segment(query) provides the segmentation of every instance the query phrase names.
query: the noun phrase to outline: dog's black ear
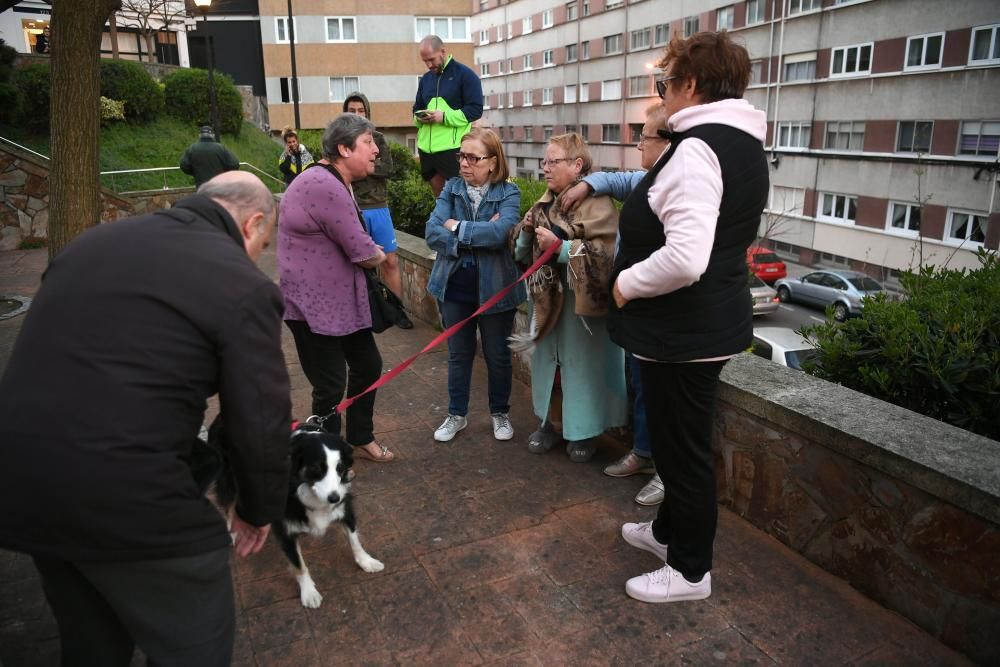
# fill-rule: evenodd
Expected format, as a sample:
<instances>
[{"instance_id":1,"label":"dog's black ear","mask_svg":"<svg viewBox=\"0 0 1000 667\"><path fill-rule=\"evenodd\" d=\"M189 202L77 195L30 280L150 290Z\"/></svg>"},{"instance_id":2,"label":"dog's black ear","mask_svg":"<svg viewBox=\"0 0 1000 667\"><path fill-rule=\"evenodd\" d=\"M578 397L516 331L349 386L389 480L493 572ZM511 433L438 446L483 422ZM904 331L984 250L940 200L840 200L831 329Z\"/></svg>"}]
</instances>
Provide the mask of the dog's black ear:
<instances>
[{"instance_id":1,"label":"dog's black ear","mask_svg":"<svg viewBox=\"0 0 1000 667\"><path fill-rule=\"evenodd\" d=\"M290 479L297 479L304 464L304 450L303 446L304 438L304 432L297 430L291 434L289 454L290 458Z\"/></svg>"},{"instance_id":2,"label":"dog's black ear","mask_svg":"<svg viewBox=\"0 0 1000 667\"><path fill-rule=\"evenodd\" d=\"M344 441L342 441L341 453L341 457L347 469L352 468L354 462L353 449L355 449Z\"/></svg>"}]
</instances>

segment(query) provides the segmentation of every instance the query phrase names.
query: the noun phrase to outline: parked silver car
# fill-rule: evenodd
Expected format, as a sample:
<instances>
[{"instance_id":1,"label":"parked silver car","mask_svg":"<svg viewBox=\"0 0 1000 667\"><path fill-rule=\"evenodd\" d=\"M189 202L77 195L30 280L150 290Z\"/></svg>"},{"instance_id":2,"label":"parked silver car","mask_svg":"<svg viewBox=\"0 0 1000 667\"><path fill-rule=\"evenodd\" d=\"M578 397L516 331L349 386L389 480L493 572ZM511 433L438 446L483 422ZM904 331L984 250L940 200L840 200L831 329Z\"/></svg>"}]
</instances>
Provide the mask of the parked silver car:
<instances>
[{"instance_id":1,"label":"parked silver car","mask_svg":"<svg viewBox=\"0 0 1000 667\"><path fill-rule=\"evenodd\" d=\"M865 296L885 291L880 283L863 273L846 270L820 270L805 275L799 278L787 278L776 281L775 286L779 299L784 302L792 301L822 307L833 306L834 319L841 322L852 316L859 316L863 310L863 300Z\"/></svg>"},{"instance_id":2,"label":"parked silver car","mask_svg":"<svg viewBox=\"0 0 1000 667\"><path fill-rule=\"evenodd\" d=\"M753 329L753 340L752 353L756 355L796 370L802 370L804 362L816 356L817 352L814 343L792 329L779 327L761 327Z\"/></svg>"},{"instance_id":3,"label":"parked silver car","mask_svg":"<svg viewBox=\"0 0 1000 667\"><path fill-rule=\"evenodd\" d=\"M780 305L776 290L767 285L762 279L755 275L750 274L749 283L749 287L753 303L753 316L768 314L774 313Z\"/></svg>"}]
</instances>

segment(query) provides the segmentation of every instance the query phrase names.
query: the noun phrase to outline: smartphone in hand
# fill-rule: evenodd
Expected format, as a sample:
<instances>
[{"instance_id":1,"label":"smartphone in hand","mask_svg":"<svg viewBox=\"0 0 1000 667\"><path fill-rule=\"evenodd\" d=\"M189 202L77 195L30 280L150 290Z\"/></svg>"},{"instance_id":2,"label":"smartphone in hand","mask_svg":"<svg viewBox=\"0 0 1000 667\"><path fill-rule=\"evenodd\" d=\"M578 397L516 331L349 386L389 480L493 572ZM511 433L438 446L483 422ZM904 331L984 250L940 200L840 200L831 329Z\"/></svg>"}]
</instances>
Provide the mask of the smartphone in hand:
<instances>
[{"instance_id":1,"label":"smartphone in hand","mask_svg":"<svg viewBox=\"0 0 1000 667\"><path fill-rule=\"evenodd\" d=\"M425 121L431 117L432 111L430 110L418 110L415 114L420 121Z\"/></svg>"}]
</instances>

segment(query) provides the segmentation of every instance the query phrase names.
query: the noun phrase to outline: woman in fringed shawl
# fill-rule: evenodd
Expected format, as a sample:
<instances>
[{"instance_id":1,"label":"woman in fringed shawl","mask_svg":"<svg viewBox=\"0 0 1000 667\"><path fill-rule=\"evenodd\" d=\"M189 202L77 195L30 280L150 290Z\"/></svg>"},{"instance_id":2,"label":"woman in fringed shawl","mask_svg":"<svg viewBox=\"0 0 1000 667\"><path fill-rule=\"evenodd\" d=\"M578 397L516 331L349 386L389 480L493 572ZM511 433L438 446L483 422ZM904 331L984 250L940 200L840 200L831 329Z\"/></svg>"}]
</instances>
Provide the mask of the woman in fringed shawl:
<instances>
[{"instance_id":1,"label":"woman in fringed shawl","mask_svg":"<svg viewBox=\"0 0 1000 667\"><path fill-rule=\"evenodd\" d=\"M551 261L530 278L528 288L531 307L530 331L510 338L513 351L531 351L533 410L543 423L529 438L528 449L533 453L545 453L559 440L550 418L550 407L557 370L562 384L562 437L568 442L566 452L574 462L587 462L596 450L596 439L605 429L623 425L627 422L624 351L609 340L604 320L611 300L609 286L619 214L608 196L589 198L571 213L561 213L558 196L590 171L592 163L587 147L580 136L574 133L552 137L541 162L548 189L513 232L515 258L523 264L533 263L552 242L563 245Z\"/></svg>"}]
</instances>

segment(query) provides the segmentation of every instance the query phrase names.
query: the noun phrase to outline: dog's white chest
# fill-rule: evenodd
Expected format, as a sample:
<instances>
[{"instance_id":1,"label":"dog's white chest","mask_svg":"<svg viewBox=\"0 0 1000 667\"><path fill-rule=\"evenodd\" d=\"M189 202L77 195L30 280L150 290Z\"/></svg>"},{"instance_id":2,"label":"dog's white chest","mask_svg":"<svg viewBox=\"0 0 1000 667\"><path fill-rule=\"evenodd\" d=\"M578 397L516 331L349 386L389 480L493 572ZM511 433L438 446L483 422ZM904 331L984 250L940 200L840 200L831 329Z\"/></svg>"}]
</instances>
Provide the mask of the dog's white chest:
<instances>
[{"instance_id":1,"label":"dog's white chest","mask_svg":"<svg viewBox=\"0 0 1000 667\"><path fill-rule=\"evenodd\" d=\"M311 508L307 508L308 526L308 532L314 536L319 537L323 536L331 523L338 521L343 519L345 514L344 507L340 505L335 506L327 505L327 507L315 509Z\"/></svg>"}]
</instances>

